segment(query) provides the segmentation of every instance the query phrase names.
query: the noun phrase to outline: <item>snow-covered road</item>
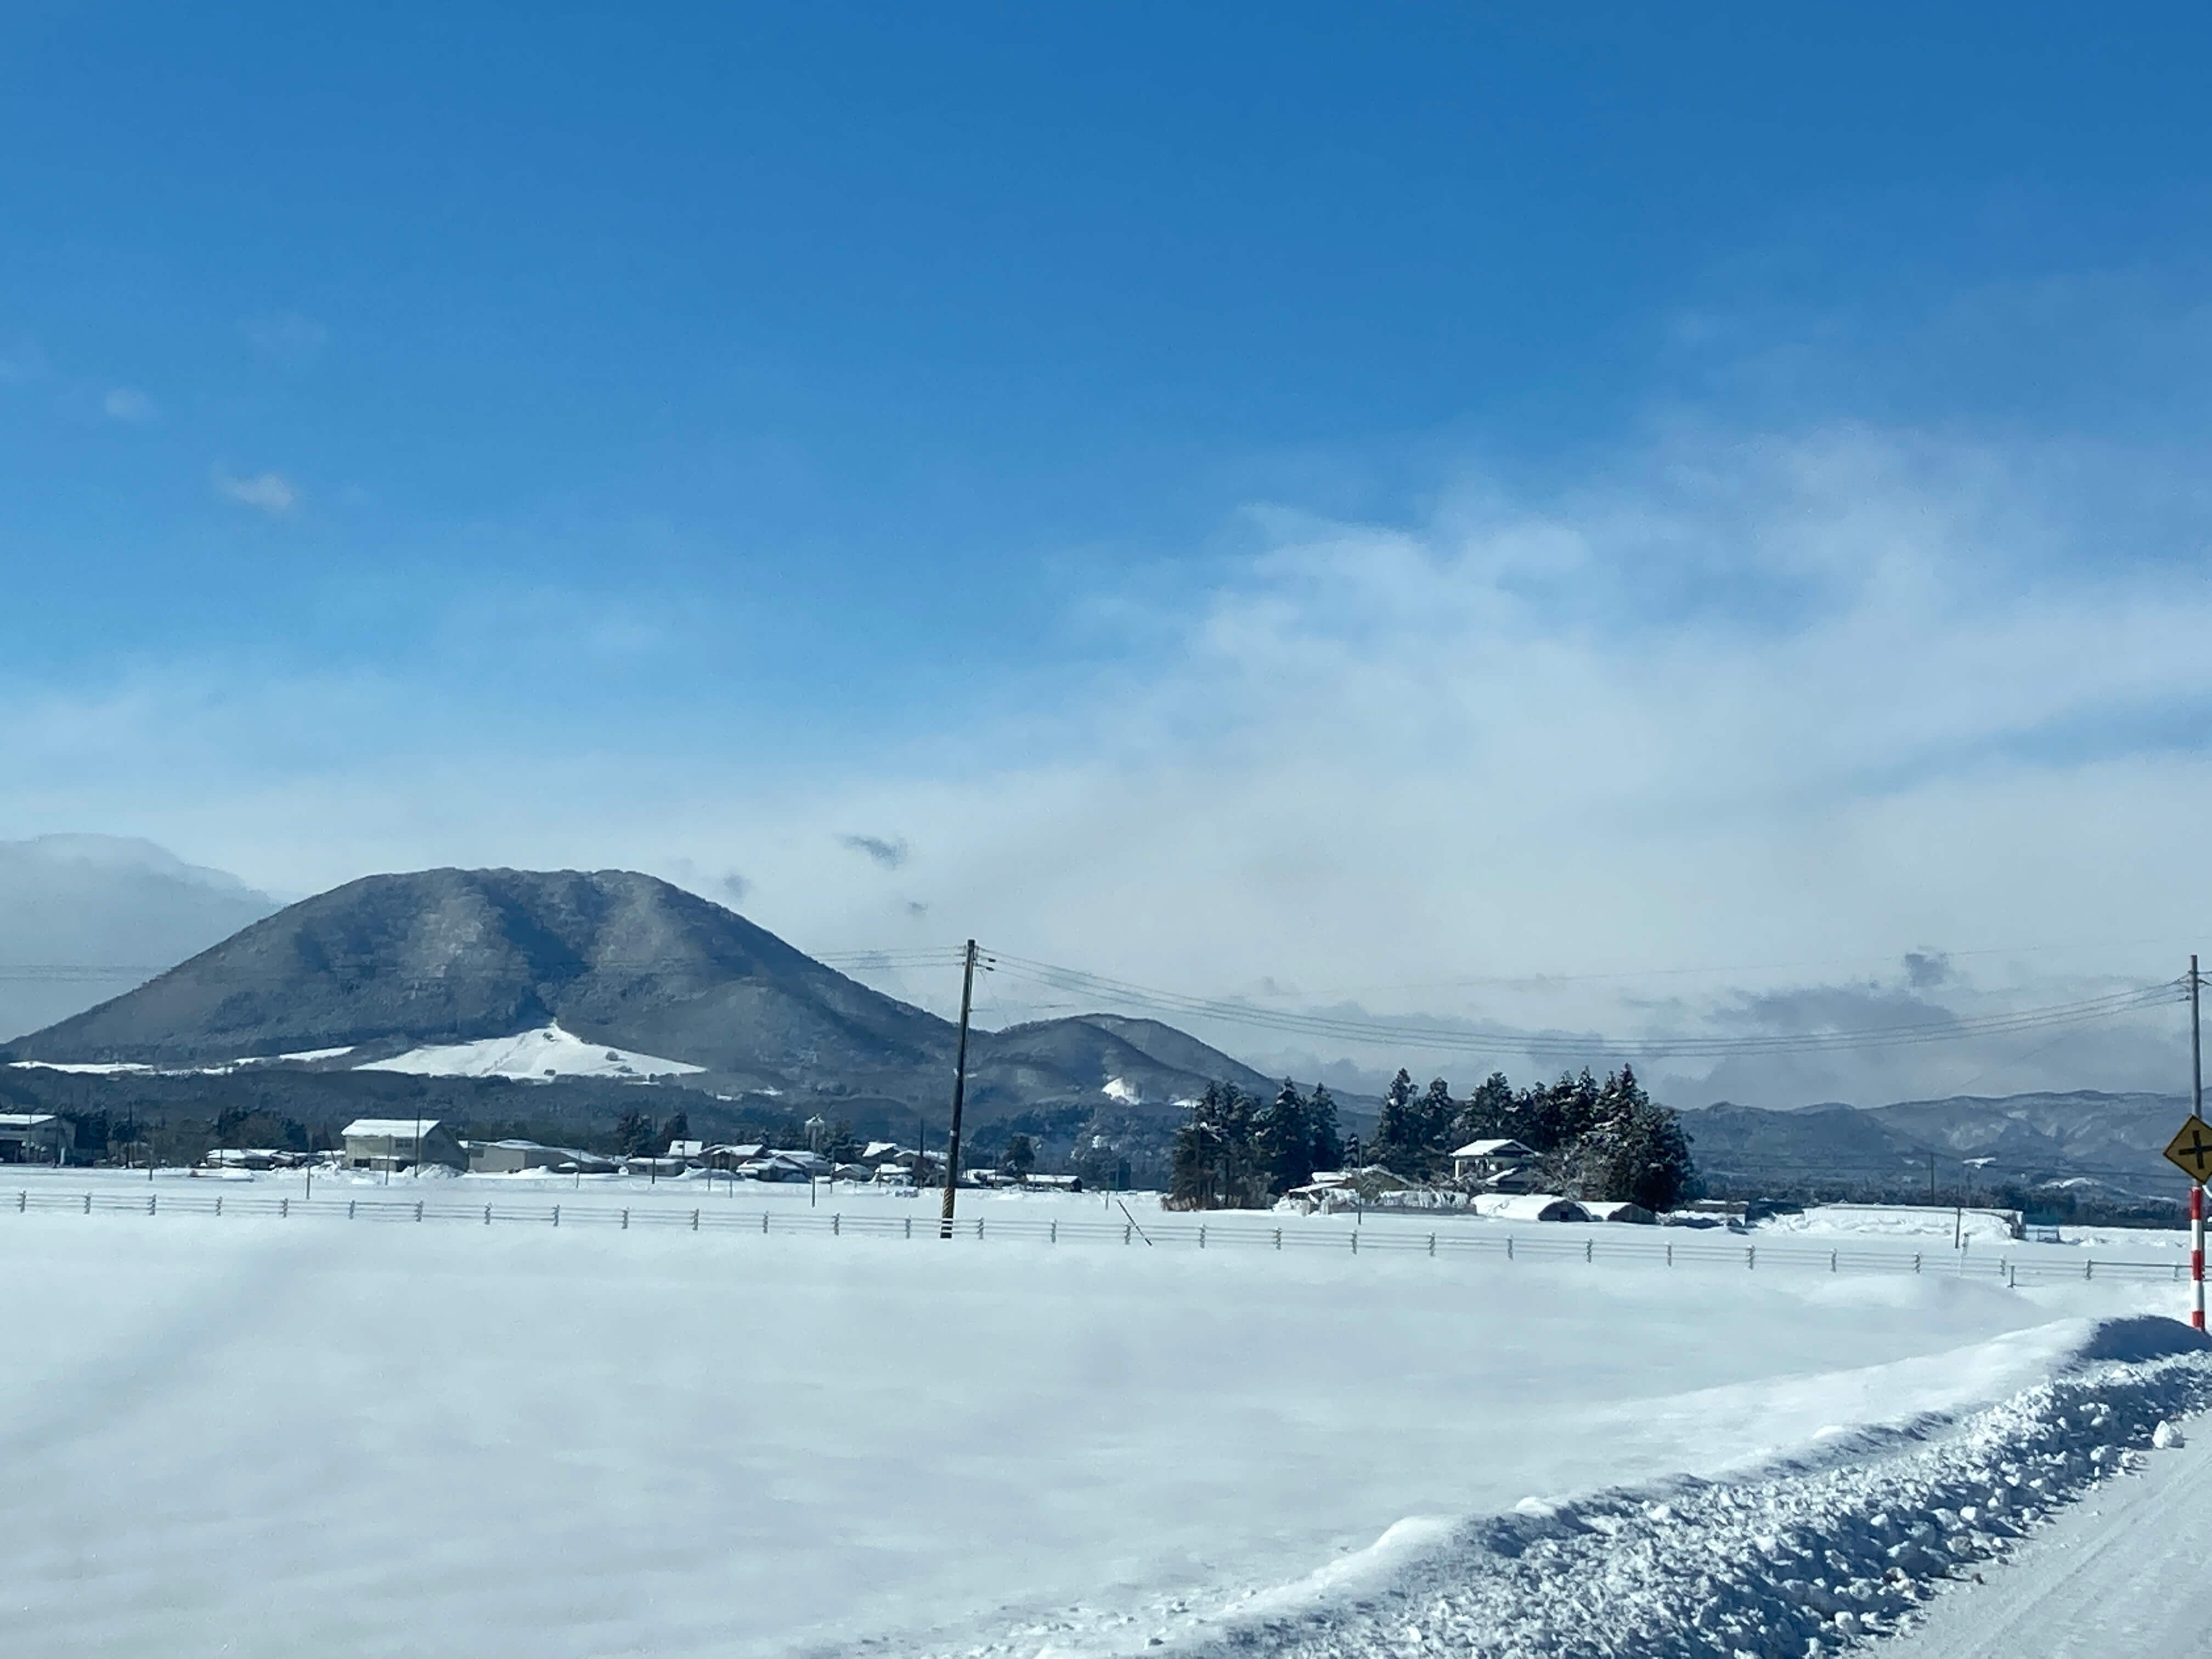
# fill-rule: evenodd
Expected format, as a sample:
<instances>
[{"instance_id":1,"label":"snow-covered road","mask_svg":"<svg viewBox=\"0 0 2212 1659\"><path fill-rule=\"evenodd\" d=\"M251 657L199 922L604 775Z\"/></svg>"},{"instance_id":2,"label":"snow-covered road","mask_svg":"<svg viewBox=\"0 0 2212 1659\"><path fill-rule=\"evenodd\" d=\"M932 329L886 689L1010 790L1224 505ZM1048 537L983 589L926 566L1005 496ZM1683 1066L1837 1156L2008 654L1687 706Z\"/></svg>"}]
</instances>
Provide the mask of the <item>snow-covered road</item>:
<instances>
[{"instance_id":1,"label":"snow-covered road","mask_svg":"<svg viewBox=\"0 0 2212 1659\"><path fill-rule=\"evenodd\" d=\"M2212 1565L2212 1433L2202 1429L2185 1448L2153 1454L2142 1473L2108 1483L2021 1547L2013 1560L1985 1568L1980 1582L1959 1584L1934 1602L1924 1626L1877 1649L1881 1659L2161 1659L2206 1651L2212 1611L2205 1602L2207 1565Z\"/></svg>"}]
</instances>

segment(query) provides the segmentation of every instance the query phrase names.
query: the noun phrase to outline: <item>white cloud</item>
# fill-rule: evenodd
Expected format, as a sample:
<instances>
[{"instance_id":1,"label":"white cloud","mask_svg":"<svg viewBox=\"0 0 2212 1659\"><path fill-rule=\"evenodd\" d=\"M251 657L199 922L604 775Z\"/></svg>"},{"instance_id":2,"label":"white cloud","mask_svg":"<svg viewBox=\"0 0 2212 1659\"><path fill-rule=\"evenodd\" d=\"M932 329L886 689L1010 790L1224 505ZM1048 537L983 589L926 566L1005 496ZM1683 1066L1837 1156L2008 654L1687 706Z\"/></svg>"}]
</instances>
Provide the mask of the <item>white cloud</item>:
<instances>
[{"instance_id":1,"label":"white cloud","mask_svg":"<svg viewBox=\"0 0 2212 1659\"><path fill-rule=\"evenodd\" d=\"M106 392L102 401L103 412L110 418L132 423L144 423L158 418L158 410L151 398L143 391L129 387L117 387Z\"/></svg>"},{"instance_id":2,"label":"white cloud","mask_svg":"<svg viewBox=\"0 0 2212 1659\"><path fill-rule=\"evenodd\" d=\"M1421 524L1352 525L1263 514L1268 545L1189 612L1141 616L1133 626L1172 642L1164 659L1067 682L1057 703L963 712L975 737L886 765L841 763L835 733L805 771L747 755L739 710L731 746L672 753L640 722L627 747L580 753L520 719L392 682L267 685L10 712L0 726L19 832L125 822L273 889L313 890L369 870L447 862L744 871L746 912L805 947L843 951L915 939L915 903L945 933L1156 986L1306 1006L1616 1034L1741 1029L1747 995L1802 987L1911 987L1905 954L1948 951L1955 976L1923 994L1967 1013L2175 973L2191 937L2212 939L2212 905L2191 878L2212 805L2212 760L2199 745L2212 603L2194 562L2153 547L2122 560L2081 526L2107 517L2104 495L2053 495L2051 455L1850 428L1780 437L1669 431L1577 489L1535 500L1473 479ZM1760 1101L2143 1080L2172 1057L2163 1038L2124 1045L2089 1039L1674 1071L1682 1100L1704 1088ZM854 878L853 825L891 825L932 855L922 891ZM1033 1011L1017 985L993 982L998 1018ZM1249 1050L1287 1043L1218 1031Z\"/></svg>"},{"instance_id":3,"label":"white cloud","mask_svg":"<svg viewBox=\"0 0 2212 1659\"><path fill-rule=\"evenodd\" d=\"M213 483L217 494L228 500L277 517L288 514L299 501L299 489L288 479L275 471L264 471L246 477L234 477L219 469L213 475Z\"/></svg>"}]
</instances>

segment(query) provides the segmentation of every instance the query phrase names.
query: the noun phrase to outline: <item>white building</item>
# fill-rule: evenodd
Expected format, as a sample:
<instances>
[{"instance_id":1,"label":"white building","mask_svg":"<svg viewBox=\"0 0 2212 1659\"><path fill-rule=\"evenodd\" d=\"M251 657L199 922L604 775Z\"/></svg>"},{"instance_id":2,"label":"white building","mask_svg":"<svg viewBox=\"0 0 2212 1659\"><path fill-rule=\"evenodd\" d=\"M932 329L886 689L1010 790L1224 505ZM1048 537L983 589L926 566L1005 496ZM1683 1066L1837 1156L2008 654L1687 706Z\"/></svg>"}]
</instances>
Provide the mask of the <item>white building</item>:
<instances>
[{"instance_id":1,"label":"white building","mask_svg":"<svg viewBox=\"0 0 2212 1659\"><path fill-rule=\"evenodd\" d=\"M66 1164L74 1150L75 1129L71 1121L52 1114L0 1113L0 1163Z\"/></svg>"},{"instance_id":2,"label":"white building","mask_svg":"<svg viewBox=\"0 0 2212 1659\"><path fill-rule=\"evenodd\" d=\"M458 1171L466 1170L468 1159L454 1131L436 1119L359 1119L347 1125L343 1132L344 1164L348 1168L397 1172L423 1164L438 1164Z\"/></svg>"}]
</instances>

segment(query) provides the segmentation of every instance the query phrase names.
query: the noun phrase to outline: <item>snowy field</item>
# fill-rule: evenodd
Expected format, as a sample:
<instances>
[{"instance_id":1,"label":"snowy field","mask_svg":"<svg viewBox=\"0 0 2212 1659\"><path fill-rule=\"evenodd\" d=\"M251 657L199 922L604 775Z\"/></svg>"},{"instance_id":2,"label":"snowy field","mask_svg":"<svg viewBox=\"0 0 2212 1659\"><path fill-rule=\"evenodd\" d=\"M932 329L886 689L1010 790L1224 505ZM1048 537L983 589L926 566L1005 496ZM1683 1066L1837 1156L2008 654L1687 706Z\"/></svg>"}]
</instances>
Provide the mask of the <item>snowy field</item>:
<instances>
[{"instance_id":1,"label":"snowy field","mask_svg":"<svg viewBox=\"0 0 2212 1659\"><path fill-rule=\"evenodd\" d=\"M1550 1603L1589 1573L1542 1575L1546 1552L1639 1527L1656 1533L1636 1584L1667 1583L1666 1550L1747 1552L1750 1537L1953 1498L2029 1443L2055 1445L2049 1478L2013 1514L2104 1474L2083 1437L2143 1441L2154 1417L2195 1405L2212 1366L2130 1336L2141 1363L2104 1375L2084 1357L2104 1318L2179 1305L2171 1286L2098 1280L2010 1289L1986 1275L1682 1272L1391 1251L1079 1248L643 1227L409 1226L35 1210L0 1215L0 1322L15 1361L0 1376L10 1454L0 1515L13 1545L0 1650L41 1654L744 1655L1204 1650L1268 1625L1283 1651L1674 1652L1576 1644ZM1751 1651L1803 1653L1813 1577L1778 1571L1733 1591L1682 1590ZM564 1204L762 1207L763 1190L709 1199L693 1183L585 1182ZM304 1193L299 1176L240 1182L46 1175L43 1191ZM1098 1198L963 1195L963 1214L1111 1214ZM1904 1612L1878 1570L1853 1579L1870 1630ZM474 1198L532 1183L467 1179L392 1184ZM1419 1607L1422 1640L1372 1626L1376 1606ZM839 1193L837 1204L933 1214L917 1200ZM1638 1614L1691 1628L1692 1601ZM373 1184L316 1182L320 1207ZM2105 1403L2065 1416L2053 1387ZM805 1208L803 1187L765 1201Z\"/></svg>"}]
</instances>

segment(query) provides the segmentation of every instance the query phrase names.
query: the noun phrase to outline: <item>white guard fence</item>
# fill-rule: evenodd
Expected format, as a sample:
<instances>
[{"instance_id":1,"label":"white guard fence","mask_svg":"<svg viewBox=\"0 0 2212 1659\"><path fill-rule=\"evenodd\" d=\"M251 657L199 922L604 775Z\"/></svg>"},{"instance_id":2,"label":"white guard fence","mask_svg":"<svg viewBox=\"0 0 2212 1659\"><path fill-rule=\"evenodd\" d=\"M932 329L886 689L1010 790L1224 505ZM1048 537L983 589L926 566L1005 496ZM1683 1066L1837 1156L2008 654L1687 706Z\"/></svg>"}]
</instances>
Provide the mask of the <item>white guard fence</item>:
<instances>
[{"instance_id":1,"label":"white guard fence","mask_svg":"<svg viewBox=\"0 0 2212 1659\"><path fill-rule=\"evenodd\" d=\"M2071 1280L2185 1282L2188 1262L1941 1251L1923 1252L1708 1236L1694 1231L1602 1224L1536 1224L1534 1231L1432 1230L1399 1225L1343 1228L1278 1225L1260 1218L1085 1219L969 1214L950 1223L951 1239L1187 1249L1384 1254L1687 1267L1996 1276L2009 1285ZM701 1206L532 1204L334 1196L312 1199L241 1194L18 1189L0 1212L240 1217L414 1224L427 1222L775 1235L807 1234L936 1241L947 1236L937 1214L854 1214L811 1209L735 1212L722 1204Z\"/></svg>"}]
</instances>

